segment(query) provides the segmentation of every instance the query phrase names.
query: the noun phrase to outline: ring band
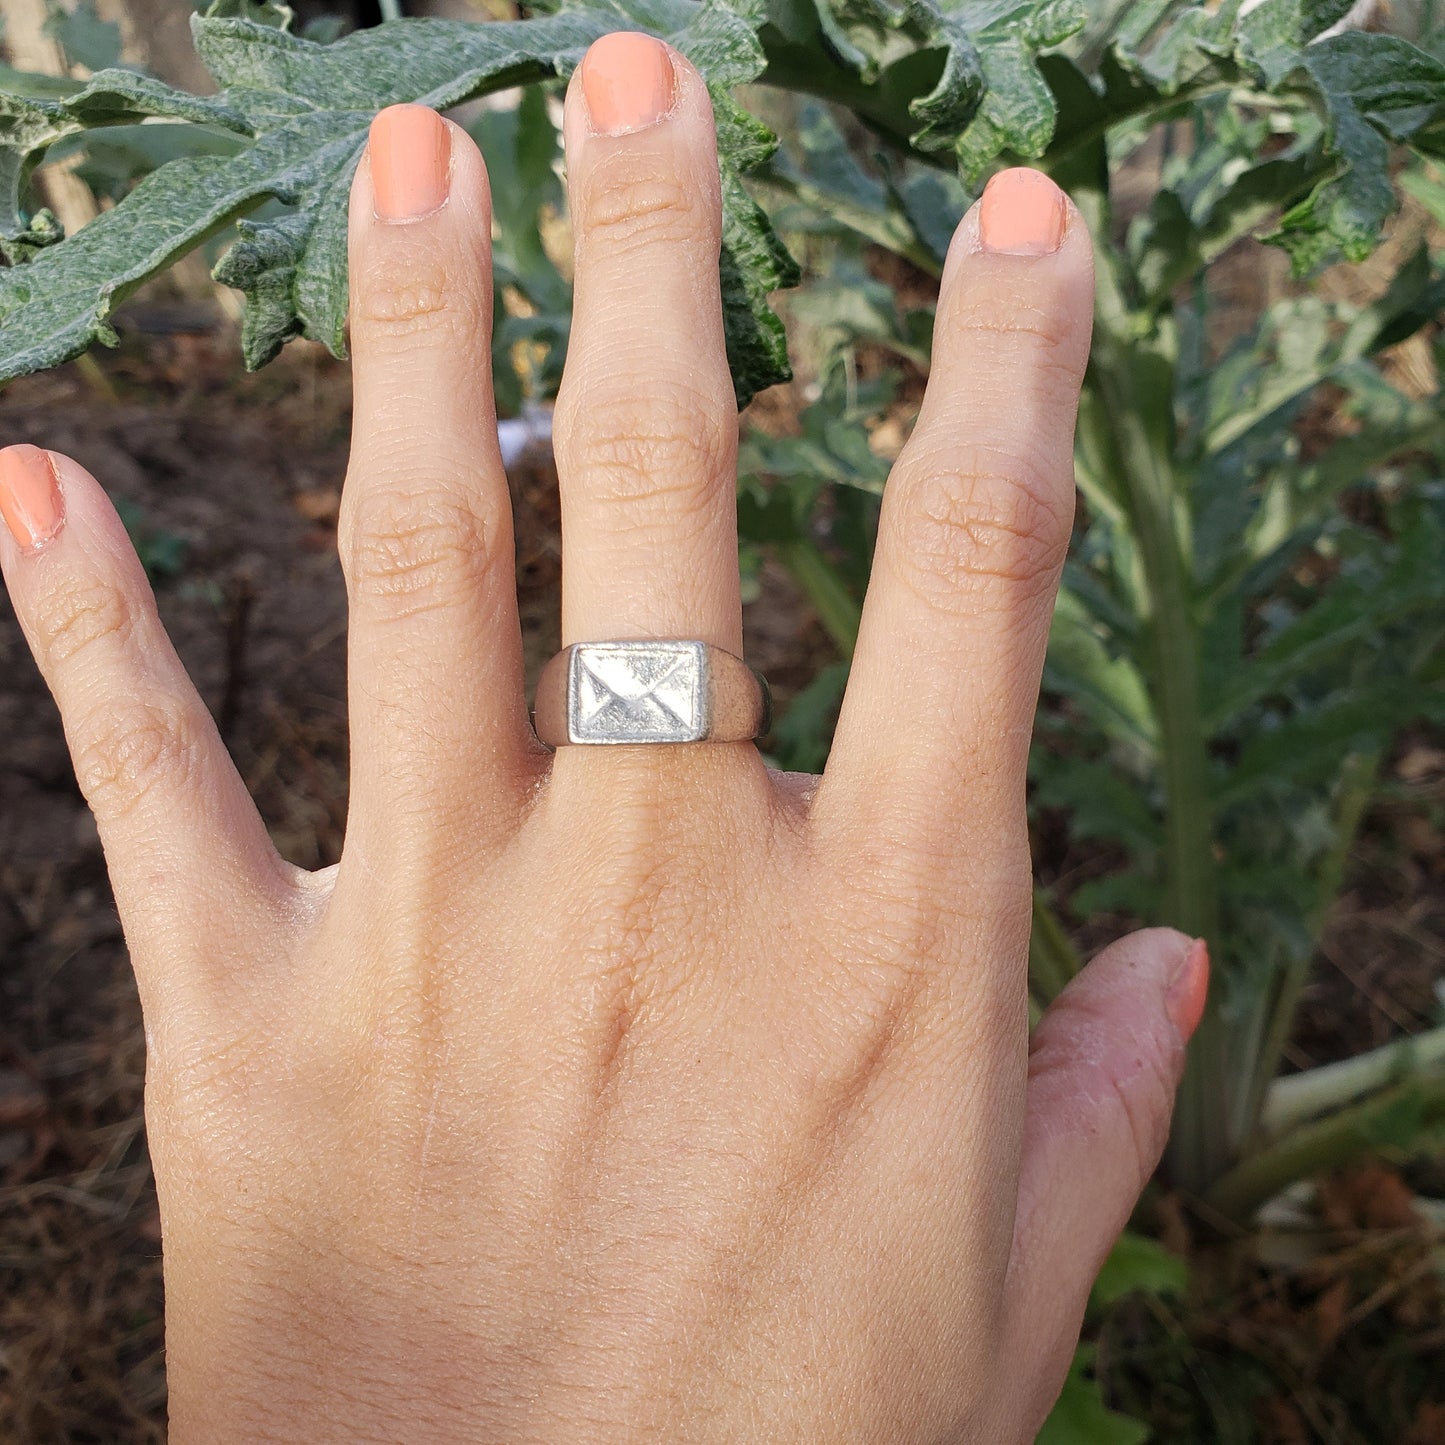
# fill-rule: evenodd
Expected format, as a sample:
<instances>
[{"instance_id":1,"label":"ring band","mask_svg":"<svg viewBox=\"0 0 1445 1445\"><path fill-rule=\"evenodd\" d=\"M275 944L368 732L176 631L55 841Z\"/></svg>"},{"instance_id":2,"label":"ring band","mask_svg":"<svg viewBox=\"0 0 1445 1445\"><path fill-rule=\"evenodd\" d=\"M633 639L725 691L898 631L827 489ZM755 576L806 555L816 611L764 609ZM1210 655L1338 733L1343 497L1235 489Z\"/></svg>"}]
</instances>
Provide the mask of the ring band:
<instances>
[{"instance_id":1,"label":"ring band","mask_svg":"<svg viewBox=\"0 0 1445 1445\"><path fill-rule=\"evenodd\" d=\"M638 744L746 741L766 734L771 724L771 696L766 680L739 657L714 645L694 640L637 640L576 643L562 649L545 666L537 687L534 721L538 738L553 747L571 744Z\"/></svg>"}]
</instances>

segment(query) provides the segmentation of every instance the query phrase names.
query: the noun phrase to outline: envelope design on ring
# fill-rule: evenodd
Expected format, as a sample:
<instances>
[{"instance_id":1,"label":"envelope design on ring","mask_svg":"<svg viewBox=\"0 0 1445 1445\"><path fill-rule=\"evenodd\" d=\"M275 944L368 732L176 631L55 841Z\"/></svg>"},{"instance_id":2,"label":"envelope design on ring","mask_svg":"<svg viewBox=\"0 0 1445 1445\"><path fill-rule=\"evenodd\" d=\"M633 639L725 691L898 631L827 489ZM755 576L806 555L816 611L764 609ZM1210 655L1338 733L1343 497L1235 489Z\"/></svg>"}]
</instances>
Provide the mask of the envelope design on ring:
<instances>
[{"instance_id":1,"label":"envelope design on ring","mask_svg":"<svg viewBox=\"0 0 1445 1445\"><path fill-rule=\"evenodd\" d=\"M569 692L570 734L578 742L684 742L702 739L708 733L705 700L706 664L703 646L692 642L659 642L652 645L595 643L578 645L573 652Z\"/></svg>"}]
</instances>

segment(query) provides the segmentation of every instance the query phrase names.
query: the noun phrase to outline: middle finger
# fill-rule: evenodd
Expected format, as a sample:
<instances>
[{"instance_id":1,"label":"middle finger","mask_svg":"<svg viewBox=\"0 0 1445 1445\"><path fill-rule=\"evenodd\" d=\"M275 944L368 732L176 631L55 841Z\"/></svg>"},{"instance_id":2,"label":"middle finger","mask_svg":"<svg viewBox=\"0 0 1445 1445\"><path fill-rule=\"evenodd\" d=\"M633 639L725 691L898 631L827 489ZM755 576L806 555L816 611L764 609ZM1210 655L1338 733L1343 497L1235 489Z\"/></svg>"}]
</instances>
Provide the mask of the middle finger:
<instances>
[{"instance_id":1,"label":"middle finger","mask_svg":"<svg viewBox=\"0 0 1445 1445\"><path fill-rule=\"evenodd\" d=\"M569 89L564 124L571 208L576 234L576 280L572 336L555 418L563 532L562 642L639 638L697 638L740 653L741 617L735 510L736 406L725 351L718 266L722 208L712 112L705 84L690 64L663 43L645 35L620 31L594 43Z\"/></svg>"}]
</instances>

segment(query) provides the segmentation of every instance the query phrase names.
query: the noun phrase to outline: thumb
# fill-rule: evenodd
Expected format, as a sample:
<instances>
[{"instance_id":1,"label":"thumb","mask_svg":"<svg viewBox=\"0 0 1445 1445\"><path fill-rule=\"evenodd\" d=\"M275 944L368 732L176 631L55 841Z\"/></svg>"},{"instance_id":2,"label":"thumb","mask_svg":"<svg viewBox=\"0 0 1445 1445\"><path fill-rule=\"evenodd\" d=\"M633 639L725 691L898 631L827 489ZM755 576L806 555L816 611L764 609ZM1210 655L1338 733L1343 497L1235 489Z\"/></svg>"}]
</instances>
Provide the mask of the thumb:
<instances>
[{"instance_id":1,"label":"thumb","mask_svg":"<svg viewBox=\"0 0 1445 1445\"><path fill-rule=\"evenodd\" d=\"M1203 1011L1210 971L1206 944L1169 928L1138 931L1112 944L1090 962L1047 1009L1031 1041L1019 1194L1007 1286L1006 1329L1014 1357L1038 1360L1037 1400L1022 1403L1036 1429L1053 1404L1068 1369L1092 1284L1163 1153L1187 1043Z\"/></svg>"}]
</instances>

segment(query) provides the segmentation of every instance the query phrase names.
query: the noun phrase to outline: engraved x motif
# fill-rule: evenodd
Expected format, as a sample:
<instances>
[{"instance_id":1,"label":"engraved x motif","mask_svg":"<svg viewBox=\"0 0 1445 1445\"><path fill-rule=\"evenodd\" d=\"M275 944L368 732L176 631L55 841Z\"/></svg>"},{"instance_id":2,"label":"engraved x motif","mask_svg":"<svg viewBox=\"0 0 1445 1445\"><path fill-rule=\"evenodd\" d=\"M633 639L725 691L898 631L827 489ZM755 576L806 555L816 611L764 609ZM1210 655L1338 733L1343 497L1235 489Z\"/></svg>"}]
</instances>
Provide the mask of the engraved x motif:
<instances>
[{"instance_id":1,"label":"engraved x motif","mask_svg":"<svg viewBox=\"0 0 1445 1445\"><path fill-rule=\"evenodd\" d=\"M589 651L580 659L579 720L588 731L612 734L661 732L669 734L688 732L695 724L695 660L692 654L658 651Z\"/></svg>"}]
</instances>

